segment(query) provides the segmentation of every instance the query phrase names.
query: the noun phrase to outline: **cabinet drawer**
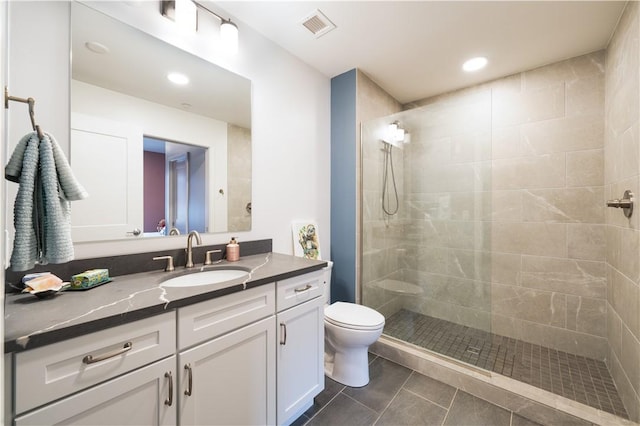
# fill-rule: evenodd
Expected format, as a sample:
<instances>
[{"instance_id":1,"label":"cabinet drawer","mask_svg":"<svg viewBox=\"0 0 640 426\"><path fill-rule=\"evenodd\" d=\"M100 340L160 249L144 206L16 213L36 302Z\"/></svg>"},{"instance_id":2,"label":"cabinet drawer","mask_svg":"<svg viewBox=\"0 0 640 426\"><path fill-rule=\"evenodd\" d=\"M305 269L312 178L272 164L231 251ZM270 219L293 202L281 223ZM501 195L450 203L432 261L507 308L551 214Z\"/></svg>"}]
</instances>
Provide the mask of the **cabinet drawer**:
<instances>
[{"instance_id":1,"label":"cabinet drawer","mask_svg":"<svg viewBox=\"0 0 640 426\"><path fill-rule=\"evenodd\" d=\"M221 335L225 333L266 317L275 313L275 283L265 285L235 293L178 309L178 348L183 349L193 345Z\"/></svg>"},{"instance_id":2,"label":"cabinet drawer","mask_svg":"<svg viewBox=\"0 0 640 426\"><path fill-rule=\"evenodd\" d=\"M109 379L175 353L175 312L169 312L164 314L122 325L16 354L15 375L15 392L16 414L20 413ZM93 357L93 362L86 358Z\"/></svg>"},{"instance_id":3,"label":"cabinet drawer","mask_svg":"<svg viewBox=\"0 0 640 426\"><path fill-rule=\"evenodd\" d=\"M116 425L120 426L129 425L136 426L147 425L168 426L176 424L177 393L174 391L176 358L172 356L113 379L17 417L15 421L15 426L40 425Z\"/></svg>"},{"instance_id":4,"label":"cabinet drawer","mask_svg":"<svg viewBox=\"0 0 640 426\"><path fill-rule=\"evenodd\" d=\"M324 286L329 284L324 282L323 271L317 271L277 282L277 310L280 312L291 307L319 296L323 295L324 291Z\"/></svg>"}]
</instances>

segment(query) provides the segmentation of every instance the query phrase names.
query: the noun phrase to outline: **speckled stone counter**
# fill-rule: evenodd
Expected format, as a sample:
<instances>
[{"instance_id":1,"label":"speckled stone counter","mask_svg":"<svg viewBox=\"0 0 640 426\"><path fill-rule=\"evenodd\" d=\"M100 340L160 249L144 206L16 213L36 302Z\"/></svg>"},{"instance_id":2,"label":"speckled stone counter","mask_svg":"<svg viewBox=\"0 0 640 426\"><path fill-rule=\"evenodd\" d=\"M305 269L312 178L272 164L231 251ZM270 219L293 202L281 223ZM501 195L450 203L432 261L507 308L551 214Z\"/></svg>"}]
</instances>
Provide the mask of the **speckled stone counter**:
<instances>
[{"instance_id":1,"label":"speckled stone counter","mask_svg":"<svg viewBox=\"0 0 640 426\"><path fill-rule=\"evenodd\" d=\"M280 280L322 269L328 262L311 260L277 253L265 253L241 257L239 262L219 261L209 266L198 266L189 270L178 266L174 272L155 271L116 276L110 283L85 291L66 291L48 299L39 299L30 294L7 294L5 302L5 353L26 350L159 314L173 309ZM251 269L248 277L216 284L192 287L163 287L162 283L168 279L182 275L200 272L227 266Z\"/></svg>"}]
</instances>

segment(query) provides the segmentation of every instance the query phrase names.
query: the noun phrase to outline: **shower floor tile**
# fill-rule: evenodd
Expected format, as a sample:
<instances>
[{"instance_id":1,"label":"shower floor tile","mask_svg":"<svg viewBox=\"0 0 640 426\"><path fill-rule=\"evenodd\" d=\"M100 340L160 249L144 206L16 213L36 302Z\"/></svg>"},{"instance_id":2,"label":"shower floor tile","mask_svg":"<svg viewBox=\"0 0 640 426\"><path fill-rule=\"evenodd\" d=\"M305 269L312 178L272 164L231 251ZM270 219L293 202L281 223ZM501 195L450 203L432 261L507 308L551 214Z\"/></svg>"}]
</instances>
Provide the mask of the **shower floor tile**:
<instances>
[{"instance_id":1,"label":"shower floor tile","mask_svg":"<svg viewBox=\"0 0 640 426\"><path fill-rule=\"evenodd\" d=\"M624 418L629 418L604 362L560 351L461 325L403 309L386 319L384 334L482 368L495 372Z\"/></svg>"}]
</instances>

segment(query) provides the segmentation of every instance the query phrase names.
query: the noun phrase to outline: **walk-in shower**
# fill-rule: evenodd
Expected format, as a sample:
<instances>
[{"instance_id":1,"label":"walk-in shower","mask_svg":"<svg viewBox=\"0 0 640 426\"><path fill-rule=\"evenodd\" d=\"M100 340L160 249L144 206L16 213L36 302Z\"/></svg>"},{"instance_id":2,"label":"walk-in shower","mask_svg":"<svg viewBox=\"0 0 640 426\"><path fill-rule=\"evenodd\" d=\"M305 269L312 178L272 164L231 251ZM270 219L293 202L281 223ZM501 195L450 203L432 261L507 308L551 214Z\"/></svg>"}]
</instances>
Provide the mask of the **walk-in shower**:
<instances>
[{"instance_id":1,"label":"walk-in shower","mask_svg":"<svg viewBox=\"0 0 640 426\"><path fill-rule=\"evenodd\" d=\"M381 312L387 318L383 336L421 350L430 351L528 384L625 418L627 413L605 363L609 349L606 330L607 300L604 224L604 97L598 88L604 77L602 53L521 74L441 97L405 111L363 123L361 143L362 171L362 212L361 287L362 303ZM399 123L411 134L411 142L399 149L383 141L388 124ZM579 94L570 87L582 87Z\"/></svg>"}]
</instances>

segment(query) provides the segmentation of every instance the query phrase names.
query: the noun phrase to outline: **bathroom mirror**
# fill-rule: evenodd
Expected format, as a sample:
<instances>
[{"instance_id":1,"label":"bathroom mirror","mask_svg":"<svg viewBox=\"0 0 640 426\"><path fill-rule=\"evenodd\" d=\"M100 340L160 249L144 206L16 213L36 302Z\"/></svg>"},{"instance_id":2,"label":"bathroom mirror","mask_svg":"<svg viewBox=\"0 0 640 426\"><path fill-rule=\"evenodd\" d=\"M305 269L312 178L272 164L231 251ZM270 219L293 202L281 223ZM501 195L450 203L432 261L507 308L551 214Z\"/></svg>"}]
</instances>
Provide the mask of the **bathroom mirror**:
<instances>
[{"instance_id":1,"label":"bathroom mirror","mask_svg":"<svg viewBox=\"0 0 640 426\"><path fill-rule=\"evenodd\" d=\"M82 4L73 3L71 7L72 41L70 163L79 181L86 187L91 197L73 204L72 233L74 242L81 242L167 236L173 228L181 234L193 229L203 232L248 231L251 227L251 86L250 81ZM189 82L170 82L169 73L178 73ZM185 224L185 217L193 218Z\"/></svg>"}]
</instances>

